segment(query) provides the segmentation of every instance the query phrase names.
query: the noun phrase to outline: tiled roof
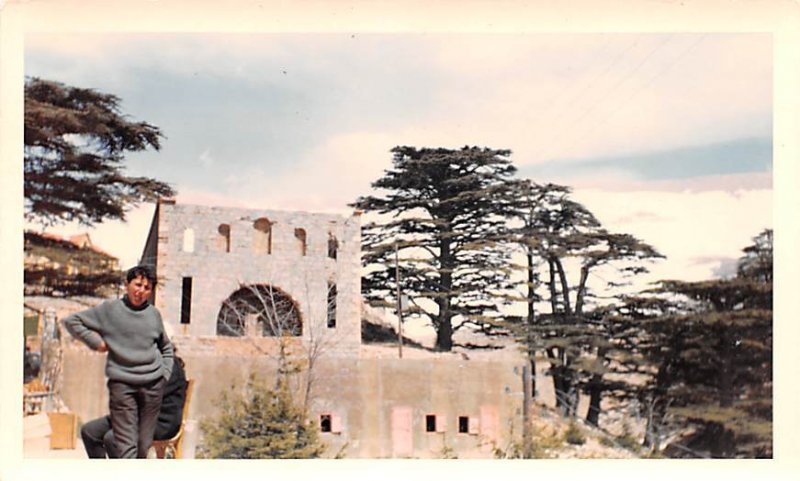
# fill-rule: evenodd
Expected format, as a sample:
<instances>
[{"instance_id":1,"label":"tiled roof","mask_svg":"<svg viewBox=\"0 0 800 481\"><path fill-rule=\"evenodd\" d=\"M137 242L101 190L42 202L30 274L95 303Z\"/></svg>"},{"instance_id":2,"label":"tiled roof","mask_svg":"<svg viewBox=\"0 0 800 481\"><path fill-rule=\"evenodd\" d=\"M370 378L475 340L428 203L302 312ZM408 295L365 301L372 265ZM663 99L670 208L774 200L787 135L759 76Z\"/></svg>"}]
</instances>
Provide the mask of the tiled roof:
<instances>
[{"instance_id":1,"label":"tiled roof","mask_svg":"<svg viewBox=\"0 0 800 481\"><path fill-rule=\"evenodd\" d=\"M66 238L56 234L45 232L28 231L28 233L50 240L63 243L68 243L82 249L85 248L89 249L97 253L118 261L118 258L95 246L93 244L88 233L74 235Z\"/></svg>"}]
</instances>

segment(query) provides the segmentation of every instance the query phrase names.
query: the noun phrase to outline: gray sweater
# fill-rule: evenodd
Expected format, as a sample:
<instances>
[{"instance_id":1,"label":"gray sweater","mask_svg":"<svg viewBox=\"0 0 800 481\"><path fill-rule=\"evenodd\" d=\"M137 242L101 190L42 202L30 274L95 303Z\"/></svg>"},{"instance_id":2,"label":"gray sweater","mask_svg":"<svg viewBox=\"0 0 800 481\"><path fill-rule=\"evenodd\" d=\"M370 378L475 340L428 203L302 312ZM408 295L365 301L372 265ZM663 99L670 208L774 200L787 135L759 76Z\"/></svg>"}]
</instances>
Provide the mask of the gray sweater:
<instances>
[{"instance_id":1,"label":"gray sweater","mask_svg":"<svg viewBox=\"0 0 800 481\"><path fill-rule=\"evenodd\" d=\"M122 299L106 300L95 307L70 315L63 319L63 325L72 336L82 341L91 348L96 350L104 341L108 347L105 373L108 379L136 385L144 384L162 377L169 380L173 364L173 347L165 331L160 313L155 307L149 305L137 311L128 307Z\"/></svg>"}]
</instances>

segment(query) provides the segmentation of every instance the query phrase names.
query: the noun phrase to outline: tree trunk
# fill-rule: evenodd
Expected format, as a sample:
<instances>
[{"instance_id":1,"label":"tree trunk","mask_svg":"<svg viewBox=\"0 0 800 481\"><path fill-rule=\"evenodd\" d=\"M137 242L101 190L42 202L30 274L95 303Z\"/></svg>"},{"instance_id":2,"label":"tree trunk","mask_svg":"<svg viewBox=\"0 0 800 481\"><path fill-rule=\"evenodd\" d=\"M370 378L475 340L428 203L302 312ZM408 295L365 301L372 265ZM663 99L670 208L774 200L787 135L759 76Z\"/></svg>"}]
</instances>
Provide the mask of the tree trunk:
<instances>
[{"instance_id":1,"label":"tree trunk","mask_svg":"<svg viewBox=\"0 0 800 481\"><path fill-rule=\"evenodd\" d=\"M570 370L564 363L565 356L562 352L561 357L561 365L553 370L553 377L556 396L557 406L561 408L562 414L566 417L570 417L575 414L577 401L574 395L574 388Z\"/></svg>"},{"instance_id":2,"label":"tree trunk","mask_svg":"<svg viewBox=\"0 0 800 481\"><path fill-rule=\"evenodd\" d=\"M563 393L562 395L565 399L565 408L564 415L571 418L575 416L577 411L577 405L578 397L575 389L574 380L571 375L571 370L568 368L564 368L563 379L562 378Z\"/></svg>"},{"instance_id":3,"label":"tree trunk","mask_svg":"<svg viewBox=\"0 0 800 481\"><path fill-rule=\"evenodd\" d=\"M586 417L586 421L593 426L599 426L599 415L601 412L601 404L603 388L602 387L602 375L594 374L591 379L589 388L590 394L590 399L589 408Z\"/></svg>"},{"instance_id":4,"label":"tree trunk","mask_svg":"<svg viewBox=\"0 0 800 481\"><path fill-rule=\"evenodd\" d=\"M730 328L723 323L720 323L719 328L720 355L719 396L719 405L723 408L732 406L734 398L733 388L733 377L732 370L733 362L731 354L733 341L730 332Z\"/></svg>"},{"instance_id":5,"label":"tree trunk","mask_svg":"<svg viewBox=\"0 0 800 481\"><path fill-rule=\"evenodd\" d=\"M660 449L660 431L666 412L666 395L668 387L672 384L673 380L670 374L671 366L675 360L673 356L662 361L656 376L656 383L652 398L647 400L647 423L645 432L645 436L642 443L643 447L650 448L652 452L658 452ZM682 344L678 335L673 340L677 345L676 353L680 353L682 349Z\"/></svg>"},{"instance_id":6,"label":"tree trunk","mask_svg":"<svg viewBox=\"0 0 800 481\"><path fill-rule=\"evenodd\" d=\"M533 327L535 323L535 310L534 265L532 252L528 249L527 258L527 274L528 282L526 332L527 353L530 365L531 392L534 397L536 396L536 374L535 351L535 335L533 331Z\"/></svg>"},{"instance_id":7,"label":"tree trunk","mask_svg":"<svg viewBox=\"0 0 800 481\"><path fill-rule=\"evenodd\" d=\"M452 351L452 332L453 334L451 320L449 319L441 322L437 331L436 344L436 349L443 351Z\"/></svg>"},{"instance_id":8,"label":"tree trunk","mask_svg":"<svg viewBox=\"0 0 800 481\"><path fill-rule=\"evenodd\" d=\"M645 431L645 435L642 443L643 447L650 449L652 453L656 453L660 451L660 429L662 417L658 414L655 405L657 401L649 400L646 409L647 421Z\"/></svg>"},{"instance_id":9,"label":"tree trunk","mask_svg":"<svg viewBox=\"0 0 800 481\"><path fill-rule=\"evenodd\" d=\"M546 350L548 358L551 360L551 377L553 381L554 391L556 394L556 408L564 408L564 400L560 394L563 388L563 376L561 375L560 358L556 348L550 348Z\"/></svg>"},{"instance_id":10,"label":"tree trunk","mask_svg":"<svg viewBox=\"0 0 800 481\"><path fill-rule=\"evenodd\" d=\"M558 361L557 366L552 369L552 375L556 397L556 406L561 408L564 415L569 417L575 413L575 403L573 399L573 386L568 366L569 360L564 348L555 348L547 354L553 359ZM553 256L548 259L550 270L550 280L549 285L553 310L553 315L560 316L571 314L571 309L567 277L562 264L558 257ZM563 306L560 312L557 307L558 297L556 276L560 281L562 291L561 295Z\"/></svg>"},{"instance_id":11,"label":"tree trunk","mask_svg":"<svg viewBox=\"0 0 800 481\"><path fill-rule=\"evenodd\" d=\"M586 417L586 421L592 425L599 426L599 416L601 413L601 403L604 390L603 383L603 373L594 373L590 380L589 389L590 399L589 408ZM599 347L597 351L597 358L604 362L607 349L603 347Z\"/></svg>"},{"instance_id":12,"label":"tree trunk","mask_svg":"<svg viewBox=\"0 0 800 481\"><path fill-rule=\"evenodd\" d=\"M576 300L575 313L580 314L582 313L585 300L586 285L588 278L590 267L591 266L585 265L581 267L581 274L577 292L576 296Z\"/></svg>"},{"instance_id":13,"label":"tree trunk","mask_svg":"<svg viewBox=\"0 0 800 481\"><path fill-rule=\"evenodd\" d=\"M568 283L567 277L562 263L560 259L556 257L554 260L558 273L561 284L563 304L564 306L564 311L567 315L572 313Z\"/></svg>"},{"instance_id":14,"label":"tree trunk","mask_svg":"<svg viewBox=\"0 0 800 481\"><path fill-rule=\"evenodd\" d=\"M439 323L437 329L436 348L441 351L452 351L452 335L453 333L452 320L453 315L450 307L452 292L452 280L453 258L450 247L450 241L444 238L440 242L440 274L441 288L440 292L441 296L436 300L439 307Z\"/></svg>"}]
</instances>

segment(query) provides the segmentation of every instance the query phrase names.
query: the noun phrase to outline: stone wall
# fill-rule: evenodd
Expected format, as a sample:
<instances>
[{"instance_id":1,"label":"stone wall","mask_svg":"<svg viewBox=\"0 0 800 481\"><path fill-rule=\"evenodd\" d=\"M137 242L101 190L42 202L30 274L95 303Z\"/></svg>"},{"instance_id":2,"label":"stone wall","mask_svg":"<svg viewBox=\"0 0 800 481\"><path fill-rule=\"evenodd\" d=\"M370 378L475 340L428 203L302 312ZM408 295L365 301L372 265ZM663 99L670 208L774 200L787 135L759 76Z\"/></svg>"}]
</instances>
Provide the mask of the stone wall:
<instances>
[{"instance_id":1,"label":"stone wall","mask_svg":"<svg viewBox=\"0 0 800 481\"><path fill-rule=\"evenodd\" d=\"M155 295L155 303L174 333L196 336L215 336L217 332L217 317L224 301L242 286L265 285L271 286L288 295L297 305L302 320L304 340L335 335L338 355L355 356L360 342L360 219L358 215L346 218L337 215L196 206L162 202L158 207L143 259L154 259L159 280ZM336 327L330 328L327 323L329 284L336 285ZM184 278L191 278L191 307L188 322L181 323L182 301L185 293ZM335 239L336 247L335 259L329 256L329 239ZM269 226L269 235L257 228L258 223Z\"/></svg>"},{"instance_id":2,"label":"stone wall","mask_svg":"<svg viewBox=\"0 0 800 481\"><path fill-rule=\"evenodd\" d=\"M314 422L321 423L324 416L333 421L332 432L320 433L327 447L326 458L342 453L347 458L438 458L455 455L461 458L491 458L493 445L504 446L521 437L522 396L521 367L509 362L501 362L443 359L367 359L323 356L314 369L310 415ZM241 386L249 374L255 372L273 379L276 369L275 356L271 353L251 355L252 343L245 339L227 339L220 345L213 339L175 338L186 364L187 375L197 381L188 418L198 420L216 414L220 395L235 385ZM62 396L69 407L83 422L107 412L107 397L103 372L104 356L75 345L65 351ZM428 416L435 416L435 427L429 425ZM303 387L304 377L297 380L298 389Z\"/></svg>"}]
</instances>

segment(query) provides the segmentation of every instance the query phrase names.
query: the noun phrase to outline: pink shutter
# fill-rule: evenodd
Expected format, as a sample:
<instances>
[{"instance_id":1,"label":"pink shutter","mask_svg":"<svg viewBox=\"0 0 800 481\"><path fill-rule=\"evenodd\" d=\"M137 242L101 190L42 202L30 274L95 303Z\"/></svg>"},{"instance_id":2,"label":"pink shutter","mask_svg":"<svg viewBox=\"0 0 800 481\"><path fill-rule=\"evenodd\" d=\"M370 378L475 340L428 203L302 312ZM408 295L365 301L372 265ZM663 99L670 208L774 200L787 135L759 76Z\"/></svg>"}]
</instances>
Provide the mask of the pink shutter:
<instances>
[{"instance_id":1,"label":"pink shutter","mask_svg":"<svg viewBox=\"0 0 800 481\"><path fill-rule=\"evenodd\" d=\"M487 440L498 441L498 431L499 415L497 406L493 405L485 405L480 407L480 418L481 434L487 438Z\"/></svg>"},{"instance_id":2,"label":"pink shutter","mask_svg":"<svg viewBox=\"0 0 800 481\"><path fill-rule=\"evenodd\" d=\"M342 432L342 424L341 417L337 414L331 414L331 432L333 433L337 433L337 434Z\"/></svg>"},{"instance_id":3,"label":"pink shutter","mask_svg":"<svg viewBox=\"0 0 800 481\"><path fill-rule=\"evenodd\" d=\"M472 416L467 419L469 419L468 423L468 433L471 434L478 434L480 431L480 421L477 417L473 416Z\"/></svg>"}]
</instances>

